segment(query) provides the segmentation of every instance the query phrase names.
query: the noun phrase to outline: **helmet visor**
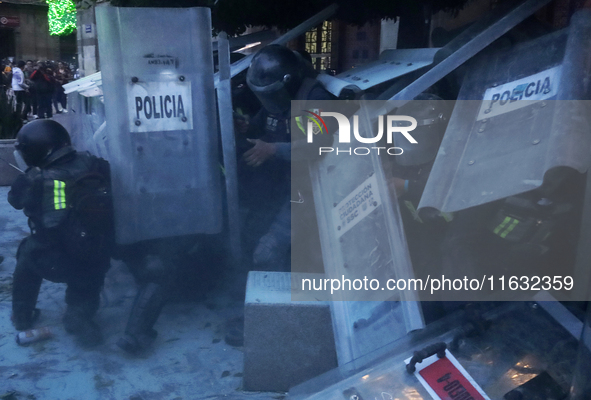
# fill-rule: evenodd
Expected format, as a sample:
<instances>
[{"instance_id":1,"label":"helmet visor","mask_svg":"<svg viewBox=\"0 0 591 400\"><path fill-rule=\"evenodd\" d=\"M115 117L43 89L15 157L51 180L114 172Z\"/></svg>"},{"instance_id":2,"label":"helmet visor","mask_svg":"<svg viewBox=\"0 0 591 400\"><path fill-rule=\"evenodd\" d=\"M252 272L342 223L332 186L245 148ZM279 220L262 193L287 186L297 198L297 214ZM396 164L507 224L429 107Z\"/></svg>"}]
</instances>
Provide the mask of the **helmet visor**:
<instances>
[{"instance_id":1,"label":"helmet visor","mask_svg":"<svg viewBox=\"0 0 591 400\"><path fill-rule=\"evenodd\" d=\"M292 97L283 82L279 81L267 86L257 86L250 81L247 82L249 87L257 97L267 111L272 114L281 114L286 112L290 109Z\"/></svg>"},{"instance_id":2,"label":"helmet visor","mask_svg":"<svg viewBox=\"0 0 591 400\"><path fill-rule=\"evenodd\" d=\"M14 150L13 155L15 159L17 165L20 169L24 171L29 167L28 165L22 157L21 153L17 150Z\"/></svg>"},{"instance_id":3,"label":"helmet visor","mask_svg":"<svg viewBox=\"0 0 591 400\"><path fill-rule=\"evenodd\" d=\"M17 141L15 144L16 153L17 151L28 166L38 166L47 155L48 154L47 150L41 147L28 145Z\"/></svg>"}]
</instances>

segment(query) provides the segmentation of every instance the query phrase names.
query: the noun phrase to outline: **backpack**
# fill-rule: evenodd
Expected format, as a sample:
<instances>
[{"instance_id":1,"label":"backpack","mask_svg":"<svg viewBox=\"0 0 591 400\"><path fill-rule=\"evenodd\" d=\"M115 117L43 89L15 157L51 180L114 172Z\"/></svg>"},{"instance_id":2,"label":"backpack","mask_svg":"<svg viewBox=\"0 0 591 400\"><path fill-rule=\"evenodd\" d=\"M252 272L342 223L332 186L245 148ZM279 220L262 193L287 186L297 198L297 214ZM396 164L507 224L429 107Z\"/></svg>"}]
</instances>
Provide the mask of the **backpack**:
<instances>
[{"instance_id":1,"label":"backpack","mask_svg":"<svg viewBox=\"0 0 591 400\"><path fill-rule=\"evenodd\" d=\"M73 179L66 187L66 197L68 201L68 213L62 225L64 236L64 245L66 252L79 259L87 259L110 253L114 244L114 223L113 206L108 162L100 158L90 157L91 164L89 170Z\"/></svg>"}]
</instances>

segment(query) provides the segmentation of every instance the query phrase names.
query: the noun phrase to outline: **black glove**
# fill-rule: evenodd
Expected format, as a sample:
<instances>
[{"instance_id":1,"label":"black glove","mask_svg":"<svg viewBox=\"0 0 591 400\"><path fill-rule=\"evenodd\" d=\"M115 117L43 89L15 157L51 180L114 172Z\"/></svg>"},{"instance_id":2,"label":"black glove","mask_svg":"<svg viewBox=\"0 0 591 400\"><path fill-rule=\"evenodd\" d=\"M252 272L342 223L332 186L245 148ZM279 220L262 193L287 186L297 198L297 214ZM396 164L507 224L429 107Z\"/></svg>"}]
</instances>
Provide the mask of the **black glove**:
<instances>
[{"instance_id":1,"label":"black glove","mask_svg":"<svg viewBox=\"0 0 591 400\"><path fill-rule=\"evenodd\" d=\"M29 169L27 173L21 174L17 177L11 186L11 189L8 194L8 201L14 208L19 210L23 209L26 205L32 201L31 197L33 196L33 188L36 180L40 179L42 182L42 176L39 167L34 169Z\"/></svg>"}]
</instances>

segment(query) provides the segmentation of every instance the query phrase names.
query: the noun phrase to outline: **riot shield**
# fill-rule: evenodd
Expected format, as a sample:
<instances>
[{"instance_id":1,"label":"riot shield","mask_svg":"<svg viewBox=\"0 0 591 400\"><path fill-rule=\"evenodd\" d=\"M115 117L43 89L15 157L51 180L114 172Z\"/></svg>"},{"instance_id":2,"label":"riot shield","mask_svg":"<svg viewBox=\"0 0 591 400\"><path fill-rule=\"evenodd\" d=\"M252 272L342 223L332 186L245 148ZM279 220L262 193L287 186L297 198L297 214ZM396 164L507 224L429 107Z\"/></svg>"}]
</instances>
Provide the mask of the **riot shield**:
<instances>
[{"instance_id":1,"label":"riot shield","mask_svg":"<svg viewBox=\"0 0 591 400\"><path fill-rule=\"evenodd\" d=\"M483 284L460 292L454 288L448 292L456 300L493 299L500 300L525 299L541 291L549 291L559 300L586 300L587 281L575 270L575 247L578 237L584 185L582 173L586 172L590 163L591 137L588 133L591 113L587 81L591 68L588 61L591 45L591 12L586 10L575 15L569 28L505 49L491 49L475 60L465 78L436 159L419 204L419 213L437 211L458 213L448 231L442 273L449 278L479 279Z\"/></svg>"},{"instance_id":2,"label":"riot shield","mask_svg":"<svg viewBox=\"0 0 591 400\"><path fill-rule=\"evenodd\" d=\"M236 156L235 141L231 87L230 76L230 49L227 33L221 32L219 36L218 46L218 51L220 75L220 81L217 88L217 96L220 118L220 126L225 175L227 205L228 211L229 239L231 251L235 262L238 262L241 258L240 227L240 220L238 194L238 182Z\"/></svg>"},{"instance_id":3,"label":"riot shield","mask_svg":"<svg viewBox=\"0 0 591 400\"><path fill-rule=\"evenodd\" d=\"M331 308L339 366L360 357L404 335L409 331L422 328L425 324L413 290L385 290L384 284L390 279L410 280L413 275L397 201L390 196L378 152L369 150L372 145L361 143L354 137L349 144L337 142L337 138L348 134L352 136L351 131L345 133L341 127L332 147L316 149L325 153L319 161L311 164L310 171L325 273L331 285L339 284L339 288L333 292L328 286L332 301ZM306 123L297 124L298 115L305 116L309 109L321 110L319 115L328 120L326 110L342 112L343 118L353 109L352 103L334 102L308 102L301 104L292 101L292 136L314 128L311 119L302 118ZM370 113L363 107L350 119L349 126L358 128L360 137L371 137ZM299 247L292 238L292 268L299 263L303 251L293 251ZM309 285L307 293L309 300L315 300L314 288ZM293 176L296 169L292 167L292 183L300 177ZM298 194L292 191L292 198L297 198ZM318 126L323 133L326 126Z\"/></svg>"},{"instance_id":4,"label":"riot shield","mask_svg":"<svg viewBox=\"0 0 591 400\"><path fill-rule=\"evenodd\" d=\"M565 399L574 374L582 373L578 388L585 390L588 386L586 370L575 370L579 337L574 337L555 319L537 303L518 302L499 306L489 303L478 311L476 319L468 313L461 312L450 315L428 326L422 331L411 334L381 350L384 355L377 361L358 360L356 368L341 367L294 388L290 392L290 398L295 400L354 399L375 399L388 400L408 398L419 399L487 399L502 400L525 399ZM560 308L559 316L576 318L557 302ZM588 348L581 364L588 367ZM576 399L588 399L582 390Z\"/></svg>"},{"instance_id":5,"label":"riot shield","mask_svg":"<svg viewBox=\"0 0 591 400\"><path fill-rule=\"evenodd\" d=\"M421 49L390 49L382 52L379 59L357 67L334 76L326 74L319 74L317 79L321 81L327 90L339 98L344 91L347 90L357 93L364 91L388 81L411 73L422 69L432 64L436 53L441 49L438 48L425 48Z\"/></svg>"},{"instance_id":6,"label":"riot shield","mask_svg":"<svg viewBox=\"0 0 591 400\"><path fill-rule=\"evenodd\" d=\"M589 303L587 303L587 314L584 320L583 328L581 332L576 366L574 372L574 377L570 392L572 400L588 400L591 395L591 313L591 307L589 307Z\"/></svg>"},{"instance_id":7,"label":"riot shield","mask_svg":"<svg viewBox=\"0 0 591 400\"><path fill-rule=\"evenodd\" d=\"M213 75L210 10L206 8L118 8L102 4L96 8L99 46L102 70L108 149L112 171L117 243L124 244L149 239L200 233L218 233L222 227L222 202Z\"/></svg>"},{"instance_id":8,"label":"riot shield","mask_svg":"<svg viewBox=\"0 0 591 400\"><path fill-rule=\"evenodd\" d=\"M572 27L511 48L482 55L471 68L465 79L433 169L418 208L434 208L441 211L452 212L488 203L538 188L559 168L566 167L582 172L586 171L591 160L589 154L591 139L588 131L590 110L584 81L591 71L591 67L585 60L591 46L590 12L583 12L574 17Z\"/></svg>"}]
</instances>

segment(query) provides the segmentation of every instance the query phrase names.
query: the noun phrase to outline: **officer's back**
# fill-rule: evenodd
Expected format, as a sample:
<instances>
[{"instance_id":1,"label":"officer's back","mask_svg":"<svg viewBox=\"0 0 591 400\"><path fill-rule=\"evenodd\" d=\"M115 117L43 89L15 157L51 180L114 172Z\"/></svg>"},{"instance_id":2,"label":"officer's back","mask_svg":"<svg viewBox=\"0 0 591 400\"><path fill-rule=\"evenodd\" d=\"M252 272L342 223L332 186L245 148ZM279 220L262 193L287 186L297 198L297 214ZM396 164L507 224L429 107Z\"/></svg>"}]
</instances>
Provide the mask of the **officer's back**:
<instances>
[{"instance_id":1,"label":"officer's back","mask_svg":"<svg viewBox=\"0 0 591 400\"><path fill-rule=\"evenodd\" d=\"M66 331L75 335L85 344L98 344L101 340L100 329L91 319L99 306L100 290L103 284L105 274L109 267L109 248L111 241L111 227L108 221L110 190L109 167L106 161L85 153L76 152L71 146L69 134L58 122L50 120L38 120L25 125L17 135L16 148L29 168L15 180L8 195L8 202L17 209L22 209L29 218L30 235L22 241L17 252L17 264L13 277L13 323L18 330L30 329L39 313L35 307L42 280L67 283L66 296L67 309L63 320ZM99 214L94 217L87 206L92 200L95 204L104 204L105 208L98 207L94 208ZM93 220L108 220L104 226L93 225Z\"/></svg>"}]
</instances>

